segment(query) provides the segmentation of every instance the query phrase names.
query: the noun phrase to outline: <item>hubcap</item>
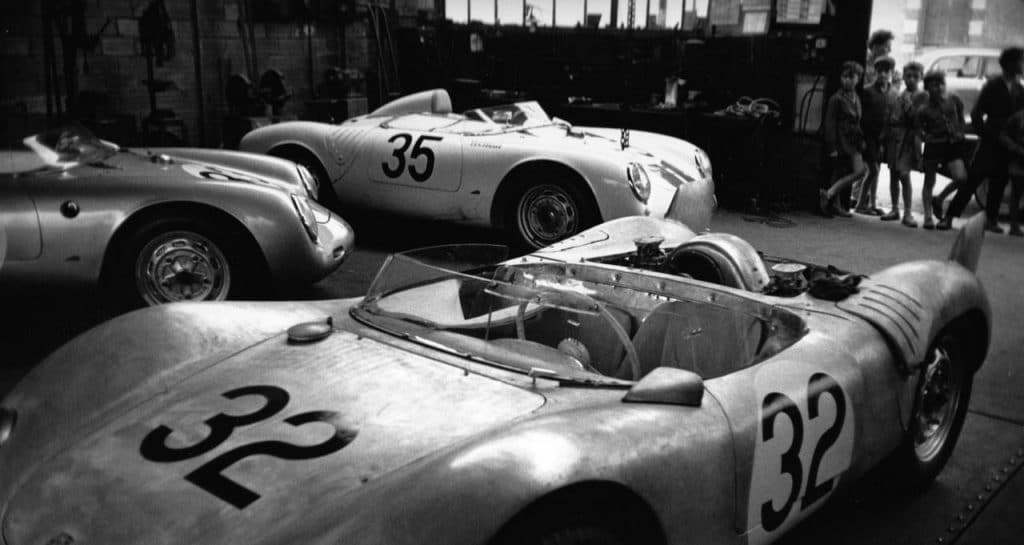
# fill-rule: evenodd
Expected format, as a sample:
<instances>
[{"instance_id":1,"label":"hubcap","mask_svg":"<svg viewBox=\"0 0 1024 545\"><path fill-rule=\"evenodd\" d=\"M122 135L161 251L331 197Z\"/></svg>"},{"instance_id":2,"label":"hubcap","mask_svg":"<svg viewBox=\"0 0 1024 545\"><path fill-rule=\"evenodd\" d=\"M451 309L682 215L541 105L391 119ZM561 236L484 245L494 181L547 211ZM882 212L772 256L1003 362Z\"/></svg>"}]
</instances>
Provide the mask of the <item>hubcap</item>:
<instances>
[{"instance_id":1,"label":"hubcap","mask_svg":"<svg viewBox=\"0 0 1024 545\"><path fill-rule=\"evenodd\" d=\"M569 194L562 187L546 184L533 187L521 198L517 216L520 230L528 242L535 247L542 247L560 240L576 233L579 223L579 211L577 205Z\"/></svg>"},{"instance_id":2,"label":"hubcap","mask_svg":"<svg viewBox=\"0 0 1024 545\"><path fill-rule=\"evenodd\" d=\"M960 380L952 360L944 348L941 346L934 348L932 361L923 369L924 377L918 390L919 406L915 415L917 428L914 441L916 455L922 461L929 461L939 454L948 438L955 420L955 416L961 399Z\"/></svg>"},{"instance_id":3,"label":"hubcap","mask_svg":"<svg viewBox=\"0 0 1024 545\"><path fill-rule=\"evenodd\" d=\"M148 243L138 257L135 270L136 283L141 296L147 304L152 305L180 301L225 300L230 287L230 273L225 257L215 245L204 237L195 233L179 231L159 236Z\"/></svg>"}]
</instances>

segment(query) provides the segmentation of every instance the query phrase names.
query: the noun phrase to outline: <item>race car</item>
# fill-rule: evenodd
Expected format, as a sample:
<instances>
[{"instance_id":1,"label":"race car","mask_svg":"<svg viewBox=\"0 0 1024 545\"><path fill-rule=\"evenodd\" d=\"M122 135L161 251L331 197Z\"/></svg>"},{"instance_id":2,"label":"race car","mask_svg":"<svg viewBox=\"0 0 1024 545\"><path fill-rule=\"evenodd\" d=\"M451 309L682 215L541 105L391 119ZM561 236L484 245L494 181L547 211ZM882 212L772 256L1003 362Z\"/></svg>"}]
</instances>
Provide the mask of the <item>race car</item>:
<instances>
[{"instance_id":1,"label":"race car","mask_svg":"<svg viewBox=\"0 0 1024 545\"><path fill-rule=\"evenodd\" d=\"M334 209L348 205L412 216L506 229L519 248L535 250L572 235L602 221L633 215L676 218L699 231L707 227L716 204L710 159L702 150L682 140L647 132L573 126L562 120L550 118L536 102L524 102L469 110L461 114L453 114L449 95L441 88L399 98L370 113L338 124L298 121L261 127L243 136L239 149L284 157L306 166L322 182L322 202Z\"/></svg>"},{"instance_id":2,"label":"race car","mask_svg":"<svg viewBox=\"0 0 1024 545\"><path fill-rule=\"evenodd\" d=\"M991 321L988 301L975 273L984 218L970 219L948 259L900 263L864 277L799 261L761 256L742 239L724 234L700 234L669 220L631 216L604 223L544 250L508 261L502 246L470 245L436 247L390 256L364 298L331 301L183 303L144 309L116 318L73 340L41 363L0 403L0 511L4 544L313 544L770 544L873 466L885 462L908 488L925 486L941 470L954 448L970 398L972 377L986 357Z\"/></svg>"},{"instance_id":3,"label":"race car","mask_svg":"<svg viewBox=\"0 0 1024 545\"><path fill-rule=\"evenodd\" d=\"M128 306L191 300L222 300L230 296L265 294L268 281L286 284L315 282L336 269L354 247L354 234L347 222L315 202L318 186L306 168L278 158L221 150L156 148L129 150L99 139L82 127L69 126L27 137L14 149L0 150L0 230L6 235L6 256L0 251L0 290L72 288L85 289L99 285Z\"/></svg>"}]
</instances>

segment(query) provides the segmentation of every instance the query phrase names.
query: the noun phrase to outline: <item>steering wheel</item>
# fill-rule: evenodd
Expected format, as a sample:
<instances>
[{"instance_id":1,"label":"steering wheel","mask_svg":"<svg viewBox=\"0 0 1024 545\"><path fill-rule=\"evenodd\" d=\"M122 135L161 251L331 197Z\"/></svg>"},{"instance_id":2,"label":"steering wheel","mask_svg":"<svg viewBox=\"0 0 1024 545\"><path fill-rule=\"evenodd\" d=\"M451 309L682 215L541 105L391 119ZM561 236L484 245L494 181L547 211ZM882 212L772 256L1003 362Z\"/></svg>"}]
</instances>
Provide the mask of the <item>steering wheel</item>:
<instances>
[{"instance_id":1,"label":"steering wheel","mask_svg":"<svg viewBox=\"0 0 1024 545\"><path fill-rule=\"evenodd\" d=\"M524 301L518 306L515 318L515 323L517 338L525 341L525 313L527 305L532 302L537 304L552 303L556 302L560 299L584 299L589 302L593 302L598 312L612 328L616 336L625 349L627 358L629 362L634 380L639 380L641 373L639 358L636 350L628 333L619 321L615 319L603 304L584 295L571 292L540 292L534 301ZM592 365L585 365L586 370L600 374Z\"/></svg>"}]
</instances>

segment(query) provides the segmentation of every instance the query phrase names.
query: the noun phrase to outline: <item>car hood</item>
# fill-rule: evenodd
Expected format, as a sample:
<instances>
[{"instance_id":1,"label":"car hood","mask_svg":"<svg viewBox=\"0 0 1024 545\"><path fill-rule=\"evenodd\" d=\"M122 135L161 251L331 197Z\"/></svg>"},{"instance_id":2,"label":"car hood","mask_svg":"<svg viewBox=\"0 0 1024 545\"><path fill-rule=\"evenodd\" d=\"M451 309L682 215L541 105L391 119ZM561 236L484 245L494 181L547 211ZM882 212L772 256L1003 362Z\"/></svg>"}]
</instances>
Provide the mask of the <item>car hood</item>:
<instances>
[{"instance_id":1,"label":"car hood","mask_svg":"<svg viewBox=\"0 0 1024 545\"><path fill-rule=\"evenodd\" d=\"M114 418L53 457L40 462L22 478L4 513L3 536L12 545L46 543L65 534L76 543L140 543L257 542L265 529L292 524L316 512L333 508L357 488L446 446L531 413L545 402L541 395L346 332L338 332L313 345L290 344L283 335L268 339L188 378Z\"/></svg>"}]
</instances>

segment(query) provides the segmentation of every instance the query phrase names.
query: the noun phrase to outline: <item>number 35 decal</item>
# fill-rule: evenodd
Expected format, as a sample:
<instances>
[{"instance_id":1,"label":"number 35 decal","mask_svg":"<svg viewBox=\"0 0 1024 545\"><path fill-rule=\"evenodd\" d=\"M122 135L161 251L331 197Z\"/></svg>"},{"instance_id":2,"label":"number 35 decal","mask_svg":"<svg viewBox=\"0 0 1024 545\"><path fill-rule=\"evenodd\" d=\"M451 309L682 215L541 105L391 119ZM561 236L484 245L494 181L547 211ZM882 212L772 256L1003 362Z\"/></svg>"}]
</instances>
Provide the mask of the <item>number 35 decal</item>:
<instances>
[{"instance_id":1,"label":"number 35 decal","mask_svg":"<svg viewBox=\"0 0 1024 545\"><path fill-rule=\"evenodd\" d=\"M241 510L259 499L260 495L224 476L222 472L243 459L257 455L269 456L287 460L301 460L321 457L339 451L354 440L358 431L341 426L339 414L333 411L312 411L294 415L283 419L285 423L297 427L313 422L325 423L333 427L333 434L321 443L309 446L301 446L279 441L259 441L240 446L222 453L186 475L186 480ZM229 439L234 430L266 420L284 409L290 398L288 392L277 386L260 385L240 388L223 393L223 397L231 400L246 396L258 396L264 398L265 404L254 412L237 416L219 413L204 421L210 432L205 438L192 445L184 447L167 446L167 439L174 432L170 427L160 425L147 434L140 445L140 454L147 460L160 463L179 462L202 455L213 450Z\"/></svg>"},{"instance_id":2,"label":"number 35 decal","mask_svg":"<svg viewBox=\"0 0 1024 545\"><path fill-rule=\"evenodd\" d=\"M769 384L760 384L758 390L761 394L759 431L756 444L750 501L750 518L760 521L763 532L770 533L781 527L795 512L800 513L814 506L834 489L840 474L849 467L852 453L853 426L846 395L839 383L827 374L813 371L806 381L806 398L792 388L771 389ZM806 399L806 404L798 403L794 399Z\"/></svg>"},{"instance_id":3,"label":"number 35 decal","mask_svg":"<svg viewBox=\"0 0 1024 545\"><path fill-rule=\"evenodd\" d=\"M435 162L435 155L434 150L424 145L424 141L442 141L443 137L425 135L421 135L416 140L408 157L408 171L411 178L417 182L426 182L433 174ZM404 133L397 133L387 140L391 143L401 141L392 153L396 160L381 163L384 174L392 179L400 177L406 169L407 160L405 154L413 140L412 134ZM423 170L418 170L412 162L417 161L421 156L427 160Z\"/></svg>"}]
</instances>

